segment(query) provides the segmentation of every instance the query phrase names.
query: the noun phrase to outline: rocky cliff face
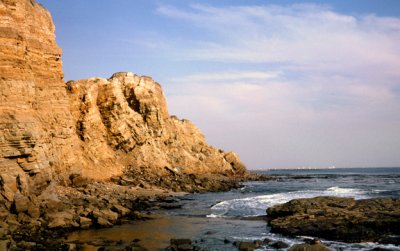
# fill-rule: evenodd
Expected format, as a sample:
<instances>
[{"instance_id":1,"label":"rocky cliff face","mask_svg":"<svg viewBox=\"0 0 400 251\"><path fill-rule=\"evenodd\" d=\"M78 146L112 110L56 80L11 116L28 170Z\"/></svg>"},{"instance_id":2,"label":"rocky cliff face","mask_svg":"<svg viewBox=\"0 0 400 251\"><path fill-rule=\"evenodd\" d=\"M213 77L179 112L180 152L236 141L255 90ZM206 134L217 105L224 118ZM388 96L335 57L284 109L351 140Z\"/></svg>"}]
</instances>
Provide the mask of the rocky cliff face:
<instances>
[{"instance_id":1,"label":"rocky cliff face","mask_svg":"<svg viewBox=\"0 0 400 251\"><path fill-rule=\"evenodd\" d=\"M109 165L117 160L120 165L124 167L128 166L139 168L144 171L160 173L221 173L232 175L245 173L245 169L234 152L227 153L207 145L204 137L196 126L187 120L181 120L174 116L170 116L168 112L165 98L160 85L149 77L144 76L140 77L132 73L116 73L109 79L94 78L86 80L68 82L67 87L70 98L71 109L76 127L76 132L81 140L86 156L91 156L100 163Z\"/></svg>"},{"instance_id":2,"label":"rocky cliff face","mask_svg":"<svg viewBox=\"0 0 400 251\"><path fill-rule=\"evenodd\" d=\"M63 80L61 57L62 52L55 42L54 29L50 14L42 7L33 1L24 0L0 0L0 7L0 165L0 182L8 200L12 200L14 193L18 191L25 194L39 190L49 182L57 172L61 172L71 167L76 160L74 153L75 132L68 99Z\"/></svg>"},{"instance_id":3,"label":"rocky cliff face","mask_svg":"<svg viewBox=\"0 0 400 251\"><path fill-rule=\"evenodd\" d=\"M204 137L192 123L169 115L161 86L148 77L140 77L131 73L116 73L109 79L96 78L64 84L61 57L61 50L55 42L54 29L50 14L43 7L32 0L0 0L0 187L2 196L8 201L13 201L15 193L28 194L37 194L52 181L68 181L69 174L76 174L96 180L105 180L122 174L127 168L160 174L177 173L220 173L230 175L242 175L247 171L236 154L223 152L206 144Z\"/></svg>"}]
</instances>

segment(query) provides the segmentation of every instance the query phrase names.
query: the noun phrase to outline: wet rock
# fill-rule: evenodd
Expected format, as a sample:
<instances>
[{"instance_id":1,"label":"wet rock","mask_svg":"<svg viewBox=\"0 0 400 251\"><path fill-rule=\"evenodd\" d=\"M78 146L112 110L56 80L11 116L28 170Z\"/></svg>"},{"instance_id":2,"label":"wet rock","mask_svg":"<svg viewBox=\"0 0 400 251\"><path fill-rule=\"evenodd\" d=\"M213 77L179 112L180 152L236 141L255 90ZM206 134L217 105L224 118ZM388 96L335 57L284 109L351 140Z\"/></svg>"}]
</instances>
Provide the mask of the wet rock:
<instances>
[{"instance_id":1,"label":"wet rock","mask_svg":"<svg viewBox=\"0 0 400 251\"><path fill-rule=\"evenodd\" d=\"M124 207L120 205L113 205L112 210L118 213L119 215L124 216L130 213L130 209Z\"/></svg>"},{"instance_id":2,"label":"wet rock","mask_svg":"<svg viewBox=\"0 0 400 251\"><path fill-rule=\"evenodd\" d=\"M79 217L79 225L81 229L89 229L92 225L92 220L88 218L84 217Z\"/></svg>"},{"instance_id":3,"label":"wet rock","mask_svg":"<svg viewBox=\"0 0 400 251\"><path fill-rule=\"evenodd\" d=\"M167 249L167 250L176 251L183 251L196 250L192 244L192 241L189 239L171 239L170 241L170 245Z\"/></svg>"},{"instance_id":4,"label":"wet rock","mask_svg":"<svg viewBox=\"0 0 400 251\"><path fill-rule=\"evenodd\" d=\"M106 219L102 218L103 217L98 217L96 220L97 225L101 227L111 227L114 225L111 222Z\"/></svg>"},{"instance_id":5,"label":"wet rock","mask_svg":"<svg viewBox=\"0 0 400 251\"><path fill-rule=\"evenodd\" d=\"M291 247L290 247L289 251L330 251L330 249L322 244L319 243L315 244L309 244L305 243L303 244L296 244Z\"/></svg>"},{"instance_id":6,"label":"wet rock","mask_svg":"<svg viewBox=\"0 0 400 251\"><path fill-rule=\"evenodd\" d=\"M290 246L286 243L282 241L278 241L273 243L270 245L270 246L277 249L284 249L289 247Z\"/></svg>"},{"instance_id":7,"label":"wet rock","mask_svg":"<svg viewBox=\"0 0 400 251\"><path fill-rule=\"evenodd\" d=\"M48 220L48 222L49 222L47 227L51 229L53 228L57 228L68 227L72 226L74 216L73 212L67 211L63 211L61 212L57 212L45 215Z\"/></svg>"},{"instance_id":8,"label":"wet rock","mask_svg":"<svg viewBox=\"0 0 400 251\"><path fill-rule=\"evenodd\" d=\"M238 247L239 250L244 251L252 251L261 246L261 243L258 241L251 241L253 242L245 241L236 241L235 240L234 245Z\"/></svg>"},{"instance_id":9,"label":"wet rock","mask_svg":"<svg viewBox=\"0 0 400 251\"><path fill-rule=\"evenodd\" d=\"M151 218L147 217L149 216L145 214L138 211L135 211L131 212L131 217L136 220L147 220Z\"/></svg>"},{"instance_id":10,"label":"wet rock","mask_svg":"<svg viewBox=\"0 0 400 251\"><path fill-rule=\"evenodd\" d=\"M97 219L97 222L100 217L103 220L105 220L111 223L115 222L118 218L118 214L109 209L95 209L92 213L93 218Z\"/></svg>"},{"instance_id":11,"label":"wet rock","mask_svg":"<svg viewBox=\"0 0 400 251\"><path fill-rule=\"evenodd\" d=\"M268 244L274 241L268 238L264 238L262 242L264 244Z\"/></svg>"},{"instance_id":12,"label":"wet rock","mask_svg":"<svg viewBox=\"0 0 400 251\"><path fill-rule=\"evenodd\" d=\"M267 209L270 227L272 231L292 236L301 235L305 235L319 237L332 240L339 240L348 242L378 241L388 235L400 235L400 203L400 199L386 198L377 198L361 200L355 200L351 198L327 197L317 197L309 199L296 199L284 204L275 206Z\"/></svg>"}]
</instances>

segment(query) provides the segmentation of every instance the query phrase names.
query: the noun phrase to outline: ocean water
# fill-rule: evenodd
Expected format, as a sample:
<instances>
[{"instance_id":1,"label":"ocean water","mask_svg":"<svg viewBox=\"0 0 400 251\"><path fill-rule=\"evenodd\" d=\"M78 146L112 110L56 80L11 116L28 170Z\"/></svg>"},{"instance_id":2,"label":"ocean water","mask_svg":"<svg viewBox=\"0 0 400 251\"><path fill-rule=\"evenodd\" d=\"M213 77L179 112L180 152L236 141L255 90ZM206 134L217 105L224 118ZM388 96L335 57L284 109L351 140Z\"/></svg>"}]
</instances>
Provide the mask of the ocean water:
<instances>
[{"instance_id":1,"label":"ocean water","mask_svg":"<svg viewBox=\"0 0 400 251\"><path fill-rule=\"evenodd\" d=\"M198 245L209 250L236 250L232 243L236 241L270 239L283 241L291 245L304 242L304 235L297 238L289 238L276 234L272 234L265 221L254 216L264 216L268 207L298 198L309 198L319 196L333 196L352 197L359 199L378 197L389 197L400 198L400 168L337 168L333 169L270 170L258 172L275 175L277 180L262 182L246 182L241 189L220 193L191 194L182 197L182 208L171 210L161 210L157 212L159 218L144 222L116 227L104 231L103 236L112 236L114 232L119 238L123 232L127 239L132 238L139 235L143 245L151 250L157 250L167 247L170 238L190 238ZM375 243L359 243L351 244L322 240L324 244L328 246L333 250L370 250L377 247L386 248L392 250L400 250L400 246L382 245ZM273 250L266 245L258 250ZM97 234L92 231L82 233L88 235ZM79 234L74 238L80 238ZM147 235L145 230L149 230Z\"/></svg>"}]
</instances>

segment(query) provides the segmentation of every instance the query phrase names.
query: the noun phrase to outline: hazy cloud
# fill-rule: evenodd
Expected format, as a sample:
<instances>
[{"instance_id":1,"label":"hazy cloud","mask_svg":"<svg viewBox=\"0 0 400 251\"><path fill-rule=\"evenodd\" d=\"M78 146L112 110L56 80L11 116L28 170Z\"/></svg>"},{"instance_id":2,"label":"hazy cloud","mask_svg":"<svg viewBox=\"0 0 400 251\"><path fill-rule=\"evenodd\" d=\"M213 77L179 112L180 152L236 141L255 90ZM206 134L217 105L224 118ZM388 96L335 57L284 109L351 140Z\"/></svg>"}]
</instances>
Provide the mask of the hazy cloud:
<instances>
[{"instance_id":1,"label":"hazy cloud","mask_svg":"<svg viewBox=\"0 0 400 251\"><path fill-rule=\"evenodd\" d=\"M181 53L180 58L187 60L210 63L210 70L172 78L166 93L171 93L168 98L172 113L191 118L203 129L210 142L224 148L234 148L252 168L315 166L326 166L330 165L347 166L399 165L400 131L400 99L399 95L400 75L400 18L377 17L373 14L362 16L351 16L338 13L326 6L308 4L283 6L251 6L220 8L202 5L194 5L184 9L161 5L157 10L160 15L185 22L204 35L196 40L175 44ZM234 69L219 71L212 70L212 65L217 63L235 63ZM259 69L246 71L241 68L251 69L252 65Z\"/></svg>"}]
</instances>

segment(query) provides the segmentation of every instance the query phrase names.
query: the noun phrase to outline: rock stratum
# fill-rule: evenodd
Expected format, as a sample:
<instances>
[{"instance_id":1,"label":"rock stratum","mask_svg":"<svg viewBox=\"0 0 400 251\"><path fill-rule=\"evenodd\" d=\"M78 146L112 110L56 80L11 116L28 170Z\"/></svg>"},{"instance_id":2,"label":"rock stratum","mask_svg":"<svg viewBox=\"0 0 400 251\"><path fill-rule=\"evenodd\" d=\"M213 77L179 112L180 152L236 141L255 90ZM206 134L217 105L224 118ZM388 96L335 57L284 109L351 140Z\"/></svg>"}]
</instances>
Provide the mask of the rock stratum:
<instances>
[{"instance_id":1,"label":"rock stratum","mask_svg":"<svg viewBox=\"0 0 400 251\"><path fill-rule=\"evenodd\" d=\"M77 177L97 181L104 181L125 175L157 176L201 174L221 174L228 177L241 177L248 172L235 153L222 151L207 144L204 137L196 126L188 120L181 120L169 114L166 102L161 86L149 77L136 75L132 73L116 73L110 79L94 78L64 83L61 56L62 52L56 42L54 33L55 29L51 16L44 7L32 0L0 0L0 7L0 193L0 200L5 201L6 208L11 208L16 197L37 196L52 183L68 185Z\"/></svg>"}]
</instances>

